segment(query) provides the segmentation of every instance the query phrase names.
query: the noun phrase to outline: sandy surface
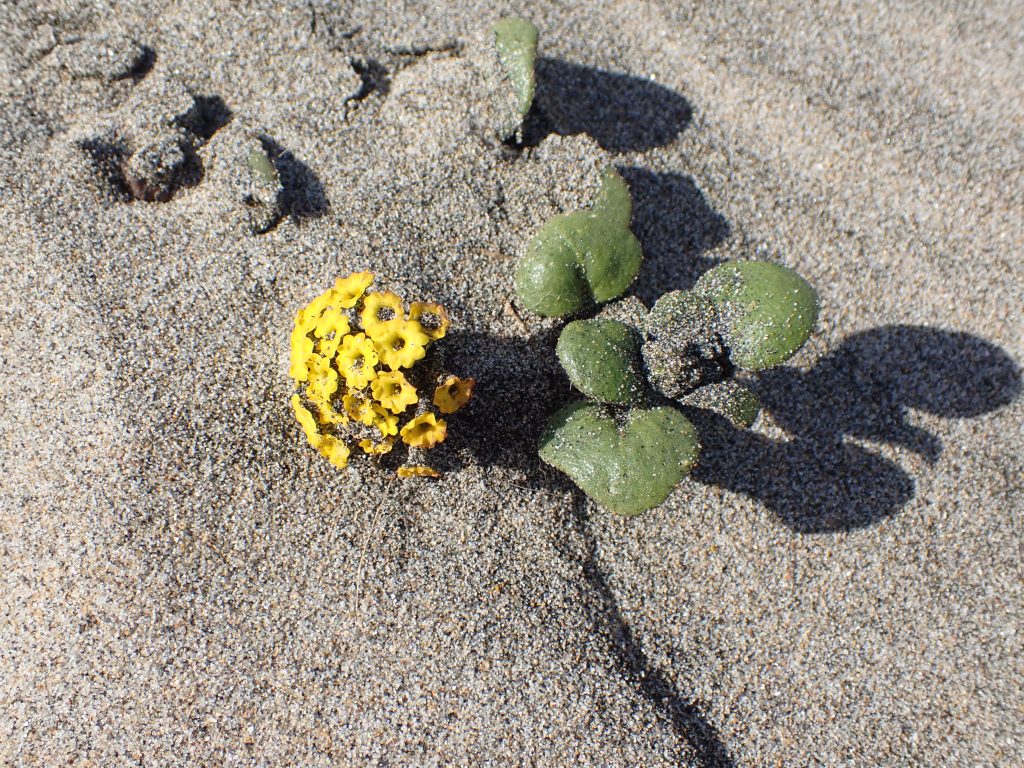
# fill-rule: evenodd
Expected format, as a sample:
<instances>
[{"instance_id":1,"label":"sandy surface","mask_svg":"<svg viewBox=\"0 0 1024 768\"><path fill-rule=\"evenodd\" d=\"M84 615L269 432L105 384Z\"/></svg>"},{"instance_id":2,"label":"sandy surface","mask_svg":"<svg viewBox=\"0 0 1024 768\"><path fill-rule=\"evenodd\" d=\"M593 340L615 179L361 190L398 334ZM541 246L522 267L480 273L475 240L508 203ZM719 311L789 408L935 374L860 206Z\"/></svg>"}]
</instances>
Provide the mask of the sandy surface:
<instances>
[{"instance_id":1,"label":"sandy surface","mask_svg":"<svg viewBox=\"0 0 1024 768\"><path fill-rule=\"evenodd\" d=\"M542 33L537 118L521 150L490 141L467 68L475 36L508 7L400 2L340 6L309 3L118 4L116 12L80 2L4 3L0 23L0 765L1007 765L1024 760L1022 542L1024 227L1021 4L903 7L613 2L529 8ZM658 509L632 521L610 517L535 457L537 434L570 393L552 352L558 324L508 312L515 259L541 220L587 201L605 162L619 166L635 194L634 226L647 258L634 292L648 303L724 258L769 258L799 269L821 292L820 330L789 366L751 378L767 409L749 433L699 419L705 449L699 469ZM449 368L478 379L478 396L437 457L441 481L403 483L370 462L339 473L307 447L288 409L287 347L293 312L340 275L365 267L398 292L444 302L458 331L445 340ZM155 142L174 120L190 121L196 146L188 181L168 203L130 201L94 148ZM254 142L274 152L284 185L282 221L262 235L249 227L244 160Z\"/></svg>"}]
</instances>

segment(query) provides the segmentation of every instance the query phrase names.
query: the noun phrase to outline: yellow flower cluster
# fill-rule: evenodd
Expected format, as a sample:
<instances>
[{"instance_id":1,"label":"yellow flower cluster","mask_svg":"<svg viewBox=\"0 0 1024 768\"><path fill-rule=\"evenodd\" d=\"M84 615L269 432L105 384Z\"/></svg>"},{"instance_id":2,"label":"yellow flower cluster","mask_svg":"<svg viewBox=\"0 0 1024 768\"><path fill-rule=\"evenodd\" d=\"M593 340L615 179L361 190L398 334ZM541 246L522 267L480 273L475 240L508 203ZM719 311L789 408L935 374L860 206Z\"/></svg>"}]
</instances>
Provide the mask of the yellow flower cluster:
<instances>
[{"instance_id":1,"label":"yellow flower cluster","mask_svg":"<svg viewBox=\"0 0 1024 768\"><path fill-rule=\"evenodd\" d=\"M399 437L409 447L428 450L444 441L448 424L427 409L404 372L424 358L431 343L444 337L450 323L445 309L437 303L412 302L407 311L402 298L389 291L367 291L375 279L371 272L359 272L337 280L335 285L298 311L292 333L289 375L299 389L291 398L291 407L310 444L338 468L346 468L351 452L350 444L357 444L367 455L390 453ZM445 416L459 410L471 397L474 380L448 376L433 392L432 404ZM412 466L398 468L399 477L437 477L437 473L428 467ZM415 415L399 428L400 417L416 404Z\"/></svg>"}]
</instances>

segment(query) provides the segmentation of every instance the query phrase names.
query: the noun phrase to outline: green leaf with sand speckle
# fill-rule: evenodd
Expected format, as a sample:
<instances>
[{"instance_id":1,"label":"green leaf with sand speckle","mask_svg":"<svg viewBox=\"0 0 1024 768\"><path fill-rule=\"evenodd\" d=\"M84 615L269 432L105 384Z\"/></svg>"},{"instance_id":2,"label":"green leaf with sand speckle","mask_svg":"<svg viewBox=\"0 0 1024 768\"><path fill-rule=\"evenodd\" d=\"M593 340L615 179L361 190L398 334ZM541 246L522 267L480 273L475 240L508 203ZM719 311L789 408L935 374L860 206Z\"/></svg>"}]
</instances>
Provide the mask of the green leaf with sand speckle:
<instances>
[{"instance_id":1,"label":"green leaf with sand speckle","mask_svg":"<svg viewBox=\"0 0 1024 768\"><path fill-rule=\"evenodd\" d=\"M546 222L528 245L526 254L517 268L515 279L517 295L528 309L545 316L562 316L578 311L591 302L602 303L622 295L636 277L642 260L641 244L630 230L631 202L628 186L614 169L609 167L602 173L602 187L591 209L556 216Z\"/></svg>"},{"instance_id":2,"label":"green leaf with sand speckle","mask_svg":"<svg viewBox=\"0 0 1024 768\"><path fill-rule=\"evenodd\" d=\"M591 319L571 322L564 327L556 346L557 355L571 382L585 395L601 402L623 404L641 402L647 389L642 372L640 357L641 338L637 332L623 323L604 319Z\"/></svg>"},{"instance_id":3,"label":"green leaf with sand speckle","mask_svg":"<svg viewBox=\"0 0 1024 768\"><path fill-rule=\"evenodd\" d=\"M269 185L277 186L279 182L278 172L266 153L254 148L249 151L246 161L248 168L264 182Z\"/></svg>"},{"instance_id":4,"label":"green leaf with sand speckle","mask_svg":"<svg viewBox=\"0 0 1024 768\"><path fill-rule=\"evenodd\" d=\"M515 91L517 109L522 118L528 113L532 104L535 92L535 65L538 42L538 31L535 25L525 19L517 17L510 17L499 20L492 28L499 61L509 78Z\"/></svg>"},{"instance_id":5,"label":"green leaf with sand speckle","mask_svg":"<svg viewBox=\"0 0 1024 768\"><path fill-rule=\"evenodd\" d=\"M618 420L596 404L580 401L566 407L556 413L541 440L540 455L543 460L567 474L584 492L611 511L623 515L636 515L661 503L697 462L699 443L696 429L680 412L668 407L630 410Z\"/></svg>"},{"instance_id":6,"label":"green leaf with sand speckle","mask_svg":"<svg viewBox=\"0 0 1024 768\"><path fill-rule=\"evenodd\" d=\"M816 292L798 273L781 265L757 261L732 261L716 266L701 276L692 290L711 300L718 309L723 322L730 360L739 367L750 370L760 370L780 364L793 355L809 338L817 319L819 306Z\"/></svg>"},{"instance_id":7,"label":"green leaf with sand speckle","mask_svg":"<svg viewBox=\"0 0 1024 768\"><path fill-rule=\"evenodd\" d=\"M682 404L705 409L723 416L738 428L751 427L761 410L760 401L756 394L734 380L726 380L707 385L695 390L679 400Z\"/></svg>"}]
</instances>

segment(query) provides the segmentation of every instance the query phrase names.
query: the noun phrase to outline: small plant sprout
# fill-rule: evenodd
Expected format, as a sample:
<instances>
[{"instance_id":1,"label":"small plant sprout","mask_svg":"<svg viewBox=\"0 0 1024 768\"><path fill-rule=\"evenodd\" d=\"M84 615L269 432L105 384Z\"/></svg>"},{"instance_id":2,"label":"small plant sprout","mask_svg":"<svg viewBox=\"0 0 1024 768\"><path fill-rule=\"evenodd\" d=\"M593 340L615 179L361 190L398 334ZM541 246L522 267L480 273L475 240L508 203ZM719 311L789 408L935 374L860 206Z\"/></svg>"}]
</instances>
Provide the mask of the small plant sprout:
<instances>
[{"instance_id":1,"label":"small plant sprout","mask_svg":"<svg viewBox=\"0 0 1024 768\"><path fill-rule=\"evenodd\" d=\"M413 302L408 312L402 298L389 291L369 291L375 276L369 272L359 272L337 280L334 287L324 292L297 313L292 333L289 375L298 390L291 397L291 407L309 443L338 468L347 468L354 446L364 454L381 456L402 445L410 457L442 444L447 435L447 423L431 410L450 416L469 402L475 381L438 373L429 356L429 345L445 336L450 321L446 312L438 303ZM401 478L440 476L428 466L418 464L396 469Z\"/></svg>"},{"instance_id":2,"label":"small plant sprout","mask_svg":"<svg viewBox=\"0 0 1024 768\"><path fill-rule=\"evenodd\" d=\"M649 381L656 390L667 397L676 399L703 385L722 380L729 375L730 365L724 342L718 328L718 316L714 306L710 300L688 291L675 291L664 295L656 301L644 324L646 339L641 350Z\"/></svg>"},{"instance_id":3,"label":"small plant sprout","mask_svg":"<svg viewBox=\"0 0 1024 768\"><path fill-rule=\"evenodd\" d=\"M256 234L261 234L270 230L282 219L283 213L281 202L283 189L278 171L274 163L262 147L251 146L246 157L246 165L248 172L244 200L248 213L250 230Z\"/></svg>"},{"instance_id":4,"label":"small plant sprout","mask_svg":"<svg viewBox=\"0 0 1024 768\"><path fill-rule=\"evenodd\" d=\"M752 426L761 407L755 394L732 378L738 369L758 371L788 360L808 339L818 318L818 298L812 287L794 271L780 265L755 261L732 261L717 266L701 277L691 291L674 291L659 298L649 312L633 297L606 306L596 318L571 321L562 330L555 351L572 384L588 399L572 403L555 414L540 440L540 458L569 475L583 491L615 513L632 516L661 503L697 462L700 442L693 424L677 409L682 406L712 410L741 428ZM559 316L620 296L636 275L641 261L640 247L629 230L629 190L614 171L606 171L601 195L591 210L558 216L546 223L531 243L516 275L516 290L524 305L542 315Z\"/></svg>"}]
</instances>

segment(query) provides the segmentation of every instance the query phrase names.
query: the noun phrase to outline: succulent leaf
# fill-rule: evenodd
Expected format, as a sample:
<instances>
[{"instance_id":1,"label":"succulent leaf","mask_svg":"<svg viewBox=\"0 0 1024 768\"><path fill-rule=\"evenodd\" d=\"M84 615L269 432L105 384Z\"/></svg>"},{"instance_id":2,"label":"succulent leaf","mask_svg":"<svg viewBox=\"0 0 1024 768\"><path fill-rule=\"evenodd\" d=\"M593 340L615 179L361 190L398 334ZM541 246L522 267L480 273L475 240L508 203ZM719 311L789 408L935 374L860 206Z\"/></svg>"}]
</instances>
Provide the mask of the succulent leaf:
<instances>
[{"instance_id":1,"label":"succulent leaf","mask_svg":"<svg viewBox=\"0 0 1024 768\"><path fill-rule=\"evenodd\" d=\"M275 226L280 220L283 214L281 202L282 189L278 172L272 161L263 150L254 146L250 148L246 158L246 165L249 172L245 190L246 211L251 231L258 234L264 233Z\"/></svg>"},{"instance_id":2,"label":"succulent leaf","mask_svg":"<svg viewBox=\"0 0 1024 768\"><path fill-rule=\"evenodd\" d=\"M793 355L809 338L817 319L819 305L816 292L798 273L781 265L757 261L733 261L720 264L707 272L697 281L693 291L713 301L721 316L730 358L738 367L750 370L760 370L780 364Z\"/></svg>"},{"instance_id":3,"label":"succulent leaf","mask_svg":"<svg viewBox=\"0 0 1024 768\"><path fill-rule=\"evenodd\" d=\"M602 188L591 209L555 216L544 224L528 246L526 255L520 263L515 276L517 294L527 308L544 316L562 316L580 310L590 302L602 303L622 295L638 274L642 257L641 245L629 228L631 201L627 185L613 168L607 168L602 175Z\"/></svg>"},{"instance_id":4,"label":"succulent leaf","mask_svg":"<svg viewBox=\"0 0 1024 768\"><path fill-rule=\"evenodd\" d=\"M275 187L279 185L279 177L278 172L274 165L266 153L253 147L248 153L246 161L248 168L264 183Z\"/></svg>"},{"instance_id":5,"label":"succulent leaf","mask_svg":"<svg viewBox=\"0 0 1024 768\"><path fill-rule=\"evenodd\" d=\"M699 442L696 429L682 414L672 408L630 409L619 422L599 405L583 401L567 406L554 415L541 441L539 454L543 460L565 473L588 495L613 512L623 515L636 515L661 503L679 481L683 479L696 462L699 452Z\"/></svg>"},{"instance_id":6,"label":"succulent leaf","mask_svg":"<svg viewBox=\"0 0 1024 768\"><path fill-rule=\"evenodd\" d=\"M600 214L610 225L623 228L629 228L632 214L632 202L629 187L619 174L612 167L608 167L603 170L601 187L592 207L593 212Z\"/></svg>"},{"instance_id":7,"label":"succulent leaf","mask_svg":"<svg viewBox=\"0 0 1024 768\"><path fill-rule=\"evenodd\" d=\"M556 346L557 355L571 382L584 394L600 402L622 404L642 402L646 389L639 356L641 340L636 331L621 322L599 319L572 321L563 329Z\"/></svg>"},{"instance_id":8,"label":"succulent leaf","mask_svg":"<svg viewBox=\"0 0 1024 768\"><path fill-rule=\"evenodd\" d=\"M496 22L492 29L499 61L512 83L516 96L516 106L520 117L524 117L529 111L533 101L536 83L535 78L535 65L538 42L538 31L535 25L525 19L517 17L507 17Z\"/></svg>"},{"instance_id":9,"label":"succulent leaf","mask_svg":"<svg viewBox=\"0 0 1024 768\"><path fill-rule=\"evenodd\" d=\"M748 428L754 423L760 411L761 406L759 398L750 390L733 380L725 380L699 388L681 400L683 404L712 411L726 418L737 428Z\"/></svg>"}]
</instances>

